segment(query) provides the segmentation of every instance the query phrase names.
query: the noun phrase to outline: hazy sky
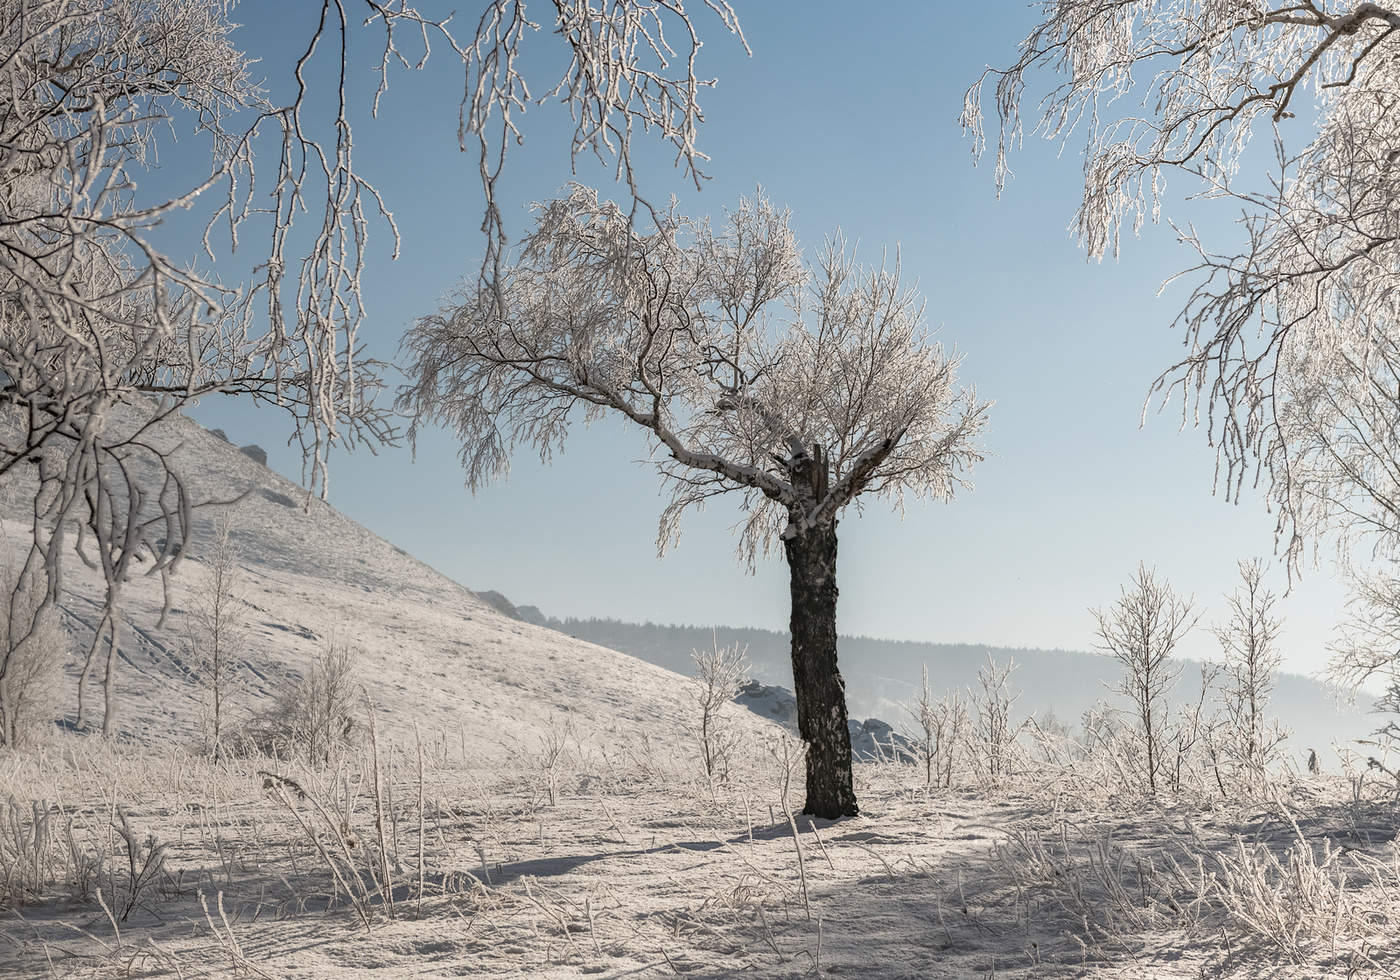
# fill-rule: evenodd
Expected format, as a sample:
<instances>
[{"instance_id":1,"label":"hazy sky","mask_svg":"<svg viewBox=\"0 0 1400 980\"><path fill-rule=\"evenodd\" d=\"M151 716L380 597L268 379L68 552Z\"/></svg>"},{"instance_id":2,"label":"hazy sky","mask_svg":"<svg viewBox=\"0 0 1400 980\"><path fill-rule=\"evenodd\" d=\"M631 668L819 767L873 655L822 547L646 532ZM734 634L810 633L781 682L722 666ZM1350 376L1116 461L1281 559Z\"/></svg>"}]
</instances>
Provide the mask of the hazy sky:
<instances>
[{"instance_id":1,"label":"hazy sky","mask_svg":"<svg viewBox=\"0 0 1400 980\"><path fill-rule=\"evenodd\" d=\"M942 341L965 354L962 377L995 403L974 490L949 505L912 506L903 520L879 507L841 521L839 628L844 632L941 642L1089 648L1094 640L1090 606L1108 605L1141 559L1208 608L1206 622L1220 621L1239 557L1273 555L1273 521L1257 493L1237 507L1212 494L1214 456L1200 430L1178 432L1179 406L1138 426L1145 393L1156 374L1181 356L1180 334L1168 329L1184 291L1156 294L1161 281L1190 262L1165 225L1127 243L1120 262L1088 263L1067 230L1081 191L1078 153L1035 141L1012 160L1016 177L998 201L989 162L976 169L957 122L964 90L985 64L1009 61L1032 13L1019 3L947 4L921 1L880 4L878 15L858 15L850 2L735 3L754 53L750 59L705 11L701 72L721 80L702 100L707 119L700 138L713 178L698 194L658 151L646 154L646 185L655 199L676 192L686 214L717 214L759 185L791 210L799 239L809 251L839 226L876 262L883 246L901 246L905 274L919 278ZM577 432L550 466L520 452L507 481L469 496L449 436L435 432L420 441L416 463L405 449L336 459L330 501L360 522L471 588L494 588L552 614L785 628L788 610L786 567L776 559L750 577L733 559L735 509L718 505L688 522L678 550L658 560L653 542L662 501L641 434L612 423ZM458 69L444 58L421 77L398 74L376 123L365 118L374 84L365 61L357 97L357 153L395 212L405 243L396 263L379 247L365 284L370 316L362 334L376 356L392 358L403 330L479 262L481 198L474 157L456 150ZM568 179L567 119L556 110L532 111L523 119L527 145L514 149L502 205L511 230L525 227L527 202L553 196ZM1319 669L1343 595L1327 566L1312 570L1283 604L1285 665L1303 673ZM207 404L194 414L239 442L264 444L275 467L295 479L301 468L282 419L235 404ZM279 81L304 27L282 19L292 5L253 0L237 7L243 42ZM556 38L528 37L544 73L560 67ZM1231 216L1205 208L1191 213L1227 236ZM1215 642L1199 629L1188 652L1209 655ZM580 167L582 180L606 181L596 168ZM466 4L459 30L475 17Z\"/></svg>"}]
</instances>

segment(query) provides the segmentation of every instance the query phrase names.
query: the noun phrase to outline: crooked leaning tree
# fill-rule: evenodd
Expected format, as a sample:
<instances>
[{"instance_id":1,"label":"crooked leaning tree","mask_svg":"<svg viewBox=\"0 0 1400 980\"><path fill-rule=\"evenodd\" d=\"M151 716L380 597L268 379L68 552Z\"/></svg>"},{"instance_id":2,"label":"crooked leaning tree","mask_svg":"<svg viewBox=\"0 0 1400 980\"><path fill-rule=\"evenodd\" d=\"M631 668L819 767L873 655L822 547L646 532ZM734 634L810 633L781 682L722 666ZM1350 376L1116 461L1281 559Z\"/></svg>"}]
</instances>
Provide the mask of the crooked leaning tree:
<instances>
[{"instance_id":1,"label":"crooked leaning tree","mask_svg":"<svg viewBox=\"0 0 1400 980\"><path fill-rule=\"evenodd\" d=\"M461 459L472 490L507 472L511 451L526 443L546 457L561 447L573 423L618 415L644 430L671 498L660 518L658 547L674 542L682 513L724 493L739 494L744 514L738 552L750 565L781 547L790 568L792 659L800 732L808 747L806 813L831 818L857 814L843 681L837 665L837 525L844 508L859 497L950 499L979 455L976 441L989 407L956 381L957 358L928 342L921 294L901 283L899 265L859 266L839 235L806 268L785 213L760 195L744 200L719 226L663 211L647 234L636 230L625 210L576 185L567 197L536 206L536 225L494 283L468 284L437 313L419 319L405 340L411 382L400 393L399 407L415 418L410 435L424 422L443 423L461 439Z\"/></svg>"}]
</instances>

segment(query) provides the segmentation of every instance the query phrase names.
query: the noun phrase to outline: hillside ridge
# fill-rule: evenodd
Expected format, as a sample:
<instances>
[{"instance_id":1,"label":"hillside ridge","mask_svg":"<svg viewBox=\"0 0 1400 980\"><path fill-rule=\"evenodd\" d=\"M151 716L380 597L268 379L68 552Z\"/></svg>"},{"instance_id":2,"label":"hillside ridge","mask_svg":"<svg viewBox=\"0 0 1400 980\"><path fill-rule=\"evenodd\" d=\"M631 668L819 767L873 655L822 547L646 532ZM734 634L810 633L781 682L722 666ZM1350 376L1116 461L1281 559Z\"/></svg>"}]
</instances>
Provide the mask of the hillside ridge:
<instances>
[{"instance_id":1,"label":"hillside ridge","mask_svg":"<svg viewBox=\"0 0 1400 980\"><path fill-rule=\"evenodd\" d=\"M673 672L630 656L502 615L473 592L405 552L273 471L228 440L182 416L162 424L151 439L167 451L194 501L238 499L231 507L231 538L239 550L239 596L246 619L247 641L230 665L235 720L267 707L333 642L359 649L361 680L387 731L412 738L415 729L475 745L484 766L531 750L550 729L567 728L579 737L630 736L688 752L691 707L683 683ZM170 580L169 611L159 577L136 574L123 586L116 668L116 734L144 742L192 742L199 732L202 698L200 654L191 641L189 601L209 576L202 559L220 507L196 508L193 530ZM74 725L75 684L101 615L104 587L100 573L71 555L65 564L61 613L73 636L63 692L64 724ZM37 484L30 475L0 485L0 544L14 560L30 538L28 516ZM105 651L100 651L89 692L97 705ZM744 726L776 731L770 724L736 708Z\"/></svg>"}]
</instances>

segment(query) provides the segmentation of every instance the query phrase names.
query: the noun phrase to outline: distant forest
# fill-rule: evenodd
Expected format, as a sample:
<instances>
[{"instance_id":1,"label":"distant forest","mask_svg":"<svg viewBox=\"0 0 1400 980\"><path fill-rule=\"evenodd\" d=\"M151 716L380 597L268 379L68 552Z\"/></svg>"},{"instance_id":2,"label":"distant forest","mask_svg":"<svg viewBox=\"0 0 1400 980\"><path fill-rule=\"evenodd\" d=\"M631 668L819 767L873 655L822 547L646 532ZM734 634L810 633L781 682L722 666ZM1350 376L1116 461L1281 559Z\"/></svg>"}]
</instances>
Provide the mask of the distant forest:
<instances>
[{"instance_id":1,"label":"distant forest","mask_svg":"<svg viewBox=\"0 0 1400 980\"><path fill-rule=\"evenodd\" d=\"M934 696L978 685L978 671L992 659L1017 663L1011 687L1021 695L1015 707L1020 716L1054 717L1078 732L1081 714L1100 700L1122 708L1124 700L1112 690L1119 675L1119 665L1105 656L1089 652L886 640L862 636L842 636L839 650L852 718L878 717L900 729L911 721L903 705L913 696L925 664ZM752 628L621 622L613 619L554 619L527 605L517 610L520 618L685 674L693 673L692 650L713 644L746 646L753 676L766 684L791 688L788 633ZM1288 748L1296 764L1313 748L1335 765L1331 747L1367 738L1382 720L1372 712L1373 699L1362 696L1354 706L1340 703L1335 693L1319 681L1291 673L1280 675L1271 703L1273 714L1294 732ZM1187 660L1174 692L1178 703L1200 697L1201 663Z\"/></svg>"}]
</instances>

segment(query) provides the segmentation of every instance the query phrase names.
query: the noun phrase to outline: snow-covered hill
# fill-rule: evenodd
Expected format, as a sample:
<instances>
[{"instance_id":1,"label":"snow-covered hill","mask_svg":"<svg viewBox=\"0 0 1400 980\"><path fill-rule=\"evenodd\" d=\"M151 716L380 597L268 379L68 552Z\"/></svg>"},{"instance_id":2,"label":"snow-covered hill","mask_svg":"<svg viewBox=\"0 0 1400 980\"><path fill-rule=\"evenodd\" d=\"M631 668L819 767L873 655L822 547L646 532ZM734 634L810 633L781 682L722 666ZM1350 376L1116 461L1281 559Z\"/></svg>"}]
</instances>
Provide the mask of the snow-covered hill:
<instances>
[{"instance_id":1,"label":"snow-covered hill","mask_svg":"<svg viewBox=\"0 0 1400 980\"><path fill-rule=\"evenodd\" d=\"M241 497L233 507L234 535L242 569L240 594L247 604L248 641L235 660L235 715L268 706L282 684L306 670L325 643L341 639L361 651L362 675L390 730L418 725L477 747L484 764L531 746L542 731L568 723L580 738L647 735L660 744L683 740L689 718L684 687L679 675L623 654L504 616L470 591L416 560L191 420L178 418L162 434L170 445L179 444L173 460L196 500ZM195 537L172 580L172 610L159 626L163 597L159 578L138 575L123 590L124 627L117 676L117 732L143 740L189 739L197 732L201 692L188 642L190 592L201 587L209 574L199 557L213 534L215 509L197 512ZM66 566L64 612L76 643L68 674L72 681L101 612L101 576L74 559ZM16 554L29 532L24 516L32 501L33 486L16 477L0 488L0 517L8 548ZM97 669L90 690L100 706ZM64 701L71 711L74 687L68 687ZM767 725L755 717L744 724Z\"/></svg>"}]
</instances>

